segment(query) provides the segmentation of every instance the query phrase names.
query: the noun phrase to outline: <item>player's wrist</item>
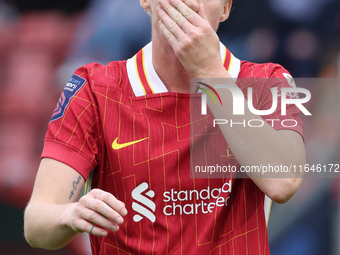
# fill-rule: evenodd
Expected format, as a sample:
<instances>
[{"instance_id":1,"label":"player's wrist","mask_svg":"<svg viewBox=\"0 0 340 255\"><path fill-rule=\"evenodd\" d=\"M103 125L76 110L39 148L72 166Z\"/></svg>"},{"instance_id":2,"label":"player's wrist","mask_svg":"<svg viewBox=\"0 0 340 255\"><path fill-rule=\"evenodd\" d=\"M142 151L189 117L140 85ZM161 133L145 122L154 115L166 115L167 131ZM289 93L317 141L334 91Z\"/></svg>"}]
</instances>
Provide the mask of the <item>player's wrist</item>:
<instances>
[{"instance_id":1,"label":"player's wrist","mask_svg":"<svg viewBox=\"0 0 340 255\"><path fill-rule=\"evenodd\" d=\"M196 74L194 78L231 78L231 77L228 71L222 66L218 68L212 68L211 70L207 70L203 72L199 73Z\"/></svg>"}]
</instances>

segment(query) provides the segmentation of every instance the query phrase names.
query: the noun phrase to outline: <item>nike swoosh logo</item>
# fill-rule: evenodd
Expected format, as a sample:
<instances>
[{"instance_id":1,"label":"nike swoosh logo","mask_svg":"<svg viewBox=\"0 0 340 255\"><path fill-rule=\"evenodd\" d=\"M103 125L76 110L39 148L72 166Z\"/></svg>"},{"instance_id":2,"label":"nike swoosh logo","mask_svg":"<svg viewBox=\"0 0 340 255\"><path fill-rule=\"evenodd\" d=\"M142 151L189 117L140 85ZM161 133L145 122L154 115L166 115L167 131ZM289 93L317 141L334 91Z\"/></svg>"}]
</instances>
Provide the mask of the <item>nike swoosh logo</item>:
<instances>
[{"instance_id":1,"label":"nike swoosh logo","mask_svg":"<svg viewBox=\"0 0 340 255\"><path fill-rule=\"evenodd\" d=\"M131 145L138 143L144 140L148 139L149 138L145 138L138 140L126 143L120 144L117 143L118 137L117 137L112 144L112 148L115 150L120 150L118 149L124 148Z\"/></svg>"}]
</instances>

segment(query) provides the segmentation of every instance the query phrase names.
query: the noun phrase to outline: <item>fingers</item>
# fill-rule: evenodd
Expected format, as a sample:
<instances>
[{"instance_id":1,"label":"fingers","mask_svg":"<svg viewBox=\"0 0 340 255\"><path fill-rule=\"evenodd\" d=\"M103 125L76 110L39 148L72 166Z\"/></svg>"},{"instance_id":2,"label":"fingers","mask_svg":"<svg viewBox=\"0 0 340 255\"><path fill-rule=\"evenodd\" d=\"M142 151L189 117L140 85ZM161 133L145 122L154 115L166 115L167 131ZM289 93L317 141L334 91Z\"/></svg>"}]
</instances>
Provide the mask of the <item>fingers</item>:
<instances>
[{"instance_id":1,"label":"fingers","mask_svg":"<svg viewBox=\"0 0 340 255\"><path fill-rule=\"evenodd\" d=\"M194 37L198 37L202 34L208 33L211 29L210 25L207 20L204 10L203 4L199 4L198 14L196 13L190 8L181 0L158 0L160 5L156 8L159 18L159 26L164 35L167 39L172 47L175 49L191 43Z\"/></svg>"},{"instance_id":2,"label":"fingers","mask_svg":"<svg viewBox=\"0 0 340 255\"><path fill-rule=\"evenodd\" d=\"M92 232L95 226L93 225L89 233L90 234L92 234Z\"/></svg>"},{"instance_id":3,"label":"fingers","mask_svg":"<svg viewBox=\"0 0 340 255\"><path fill-rule=\"evenodd\" d=\"M162 9L159 5L156 9L158 13L159 18L159 25L165 36L169 41L171 44L171 40L175 42L176 41L178 41L174 39L177 38L181 38L186 35L185 34L184 30L183 30L187 22L185 22L184 18L181 14L181 13L176 10L170 5L168 3L164 4ZM173 38L171 37L175 36L175 38Z\"/></svg>"},{"instance_id":4,"label":"fingers","mask_svg":"<svg viewBox=\"0 0 340 255\"><path fill-rule=\"evenodd\" d=\"M159 26L163 33L166 38L172 47L176 47L174 46L178 43L178 39L175 36L167 27L163 22L164 21L159 20Z\"/></svg>"},{"instance_id":5,"label":"fingers","mask_svg":"<svg viewBox=\"0 0 340 255\"><path fill-rule=\"evenodd\" d=\"M169 16L176 23L184 30L185 30L191 26L189 25L193 25L197 27L201 26L203 24L205 17L205 13L204 16L198 14L204 13L204 11L203 4L198 4L196 1L192 0L190 1L196 3L195 8L195 10L193 9L189 6L182 0L158 0L160 6Z\"/></svg>"},{"instance_id":6,"label":"fingers","mask_svg":"<svg viewBox=\"0 0 340 255\"><path fill-rule=\"evenodd\" d=\"M92 235L102 237L107 236L107 231L86 221L84 220L80 220L80 225L84 226L83 227L83 231L88 233Z\"/></svg>"},{"instance_id":7,"label":"fingers","mask_svg":"<svg viewBox=\"0 0 340 255\"><path fill-rule=\"evenodd\" d=\"M93 197L98 200L101 201L107 205L108 206L106 206L101 203L97 203L95 209L97 209L104 213L106 215L110 216L111 213L114 213L116 216L116 212L120 214L121 216L125 216L127 215L127 211L124 203L120 201L115 197L111 194L107 192L101 190L95 189L90 192Z\"/></svg>"},{"instance_id":8,"label":"fingers","mask_svg":"<svg viewBox=\"0 0 340 255\"><path fill-rule=\"evenodd\" d=\"M184 3L191 8L194 12L198 12L199 8L199 4L198 4L197 0L183 0Z\"/></svg>"},{"instance_id":9,"label":"fingers","mask_svg":"<svg viewBox=\"0 0 340 255\"><path fill-rule=\"evenodd\" d=\"M81 233L86 232L93 235L102 237L107 236L108 232L102 228L94 225L94 224L82 218L74 218L71 226L74 232Z\"/></svg>"},{"instance_id":10,"label":"fingers","mask_svg":"<svg viewBox=\"0 0 340 255\"><path fill-rule=\"evenodd\" d=\"M80 215L81 218L85 220L91 225L95 225L100 227L114 232L119 230L119 225L114 222L104 217L100 214L92 210L88 209L83 209ZM123 221L124 220L120 221L123 222Z\"/></svg>"},{"instance_id":11,"label":"fingers","mask_svg":"<svg viewBox=\"0 0 340 255\"><path fill-rule=\"evenodd\" d=\"M175 48L178 43L186 38L186 34L193 26L186 17L191 18L189 17L195 12L180 0L174 0L174 4L176 8L170 4L168 0L159 0L160 5L156 9L158 13L159 19L159 26L160 28L172 47ZM182 12L184 13L185 17L183 16Z\"/></svg>"},{"instance_id":12,"label":"fingers","mask_svg":"<svg viewBox=\"0 0 340 255\"><path fill-rule=\"evenodd\" d=\"M111 194L107 192L98 189L94 189L89 193L81 198L73 211L73 215L70 226L77 232L87 232L94 235L99 236L106 236L108 232L104 229L114 232L120 230L118 225L124 222L123 216L127 216L127 211L124 203L118 200Z\"/></svg>"},{"instance_id":13,"label":"fingers","mask_svg":"<svg viewBox=\"0 0 340 255\"><path fill-rule=\"evenodd\" d=\"M118 200L110 193L96 189L91 191L88 195L82 197L79 202L81 204L86 208L89 209L105 218L114 222L121 225L124 221L122 217L123 216L127 215L127 211L125 207L124 203ZM89 220L93 223L92 219Z\"/></svg>"}]
</instances>

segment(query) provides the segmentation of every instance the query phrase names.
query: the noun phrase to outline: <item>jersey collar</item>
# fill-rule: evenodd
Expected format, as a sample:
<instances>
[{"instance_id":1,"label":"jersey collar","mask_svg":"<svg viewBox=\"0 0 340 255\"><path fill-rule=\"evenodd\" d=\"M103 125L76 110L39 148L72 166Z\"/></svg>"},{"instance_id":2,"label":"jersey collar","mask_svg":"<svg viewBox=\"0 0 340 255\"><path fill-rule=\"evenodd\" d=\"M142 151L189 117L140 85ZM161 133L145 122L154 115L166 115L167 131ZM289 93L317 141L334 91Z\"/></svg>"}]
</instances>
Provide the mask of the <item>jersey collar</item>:
<instances>
[{"instance_id":1,"label":"jersey collar","mask_svg":"<svg viewBox=\"0 0 340 255\"><path fill-rule=\"evenodd\" d=\"M135 55L131 58L127 60L127 69L128 77L134 93L136 97L151 94L155 94L168 92L166 87L157 74L153 66L152 61L152 42L149 43ZM241 61L234 56L221 42L220 45L220 51L221 57L223 64L230 74L232 78L236 81L240 71Z\"/></svg>"}]
</instances>

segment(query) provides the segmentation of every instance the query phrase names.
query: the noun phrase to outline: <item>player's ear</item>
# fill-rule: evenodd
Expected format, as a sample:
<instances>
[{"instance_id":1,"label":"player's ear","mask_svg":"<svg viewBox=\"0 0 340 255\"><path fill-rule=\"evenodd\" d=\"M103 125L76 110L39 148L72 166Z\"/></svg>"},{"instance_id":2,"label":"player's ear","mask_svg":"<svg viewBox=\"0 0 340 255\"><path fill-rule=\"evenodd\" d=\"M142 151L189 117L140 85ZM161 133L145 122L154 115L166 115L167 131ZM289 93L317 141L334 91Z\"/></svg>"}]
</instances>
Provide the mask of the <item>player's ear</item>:
<instances>
[{"instance_id":1,"label":"player's ear","mask_svg":"<svg viewBox=\"0 0 340 255\"><path fill-rule=\"evenodd\" d=\"M232 5L232 0L225 0L224 8L222 13L220 17L220 22L223 22L228 19Z\"/></svg>"},{"instance_id":2,"label":"player's ear","mask_svg":"<svg viewBox=\"0 0 340 255\"><path fill-rule=\"evenodd\" d=\"M142 8L146 11L150 13L151 11L150 1L148 0L140 0L140 4Z\"/></svg>"}]
</instances>

